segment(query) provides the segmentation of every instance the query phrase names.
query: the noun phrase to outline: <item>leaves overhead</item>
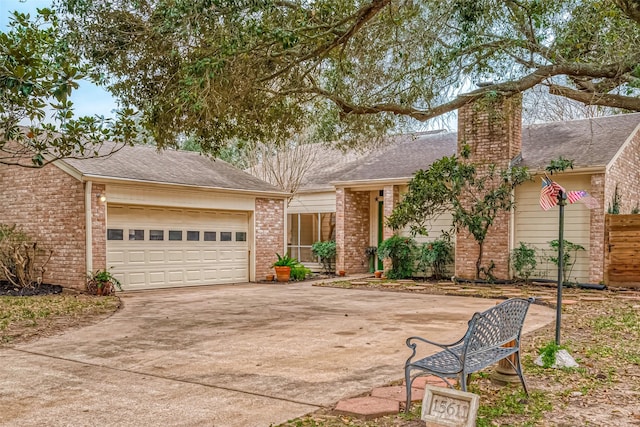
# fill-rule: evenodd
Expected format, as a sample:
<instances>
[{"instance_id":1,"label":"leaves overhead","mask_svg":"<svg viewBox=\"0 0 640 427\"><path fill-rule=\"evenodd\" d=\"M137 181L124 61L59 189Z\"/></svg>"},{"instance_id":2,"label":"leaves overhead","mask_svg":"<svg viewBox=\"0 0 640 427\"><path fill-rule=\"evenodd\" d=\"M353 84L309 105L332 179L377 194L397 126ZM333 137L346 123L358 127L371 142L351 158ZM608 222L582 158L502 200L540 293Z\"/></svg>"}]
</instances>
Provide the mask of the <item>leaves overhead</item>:
<instances>
[{"instance_id":1,"label":"leaves overhead","mask_svg":"<svg viewBox=\"0 0 640 427\"><path fill-rule=\"evenodd\" d=\"M640 29L637 0L567 0L459 0L453 1L365 0L58 0L59 6L68 13L69 34L75 46L108 78L114 93L144 111L143 124L152 131L160 147L171 144L179 134L194 134L205 151L216 151L225 140L234 137L265 141L278 140L314 123L319 139L359 141L448 113L490 91L511 95L545 83L553 93L587 103L640 111L639 89ZM494 82L478 89L469 89L477 82Z\"/></svg>"},{"instance_id":2,"label":"leaves overhead","mask_svg":"<svg viewBox=\"0 0 640 427\"><path fill-rule=\"evenodd\" d=\"M40 167L59 158L82 158L107 154L129 142L135 133L131 109L124 109L118 113L118 119L114 121L98 117L74 117L71 95L79 86L79 81L87 77L86 68L62 36L57 16L50 9L39 9L37 16L14 12L7 31L0 34L0 164L34 167ZM103 143L108 140L112 141L107 148L103 149Z\"/></svg>"}]
</instances>

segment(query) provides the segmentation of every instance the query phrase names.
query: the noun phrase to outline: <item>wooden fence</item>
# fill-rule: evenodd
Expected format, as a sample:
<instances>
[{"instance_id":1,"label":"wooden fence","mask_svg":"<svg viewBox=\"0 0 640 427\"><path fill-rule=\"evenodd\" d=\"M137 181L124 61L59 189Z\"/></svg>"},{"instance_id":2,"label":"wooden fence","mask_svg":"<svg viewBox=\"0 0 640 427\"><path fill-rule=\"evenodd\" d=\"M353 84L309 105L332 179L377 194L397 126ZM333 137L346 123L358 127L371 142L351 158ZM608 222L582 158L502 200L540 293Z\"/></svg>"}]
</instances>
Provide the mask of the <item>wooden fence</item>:
<instances>
[{"instance_id":1,"label":"wooden fence","mask_svg":"<svg viewBox=\"0 0 640 427\"><path fill-rule=\"evenodd\" d=\"M640 214L631 215L606 215L605 220L605 282L608 286L615 287L640 288Z\"/></svg>"}]
</instances>

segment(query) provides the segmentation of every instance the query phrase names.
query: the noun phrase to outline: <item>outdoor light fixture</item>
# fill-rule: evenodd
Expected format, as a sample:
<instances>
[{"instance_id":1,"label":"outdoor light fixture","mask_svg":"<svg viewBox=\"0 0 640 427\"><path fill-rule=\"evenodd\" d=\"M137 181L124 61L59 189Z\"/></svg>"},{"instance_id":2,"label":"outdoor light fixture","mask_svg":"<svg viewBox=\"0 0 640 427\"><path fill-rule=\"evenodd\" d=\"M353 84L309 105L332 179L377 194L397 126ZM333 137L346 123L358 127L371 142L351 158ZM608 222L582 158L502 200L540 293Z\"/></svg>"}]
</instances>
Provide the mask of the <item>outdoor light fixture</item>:
<instances>
[{"instance_id":1,"label":"outdoor light fixture","mask_svg":"<svg viewBox=\"0 0 640 427\"><path fill-rule=\"evenodd\" d=\"M103 203L106 202L107 199L105 194L103 193L98 193L96 196L99 201Z\"/></svg>"}]
</instances>

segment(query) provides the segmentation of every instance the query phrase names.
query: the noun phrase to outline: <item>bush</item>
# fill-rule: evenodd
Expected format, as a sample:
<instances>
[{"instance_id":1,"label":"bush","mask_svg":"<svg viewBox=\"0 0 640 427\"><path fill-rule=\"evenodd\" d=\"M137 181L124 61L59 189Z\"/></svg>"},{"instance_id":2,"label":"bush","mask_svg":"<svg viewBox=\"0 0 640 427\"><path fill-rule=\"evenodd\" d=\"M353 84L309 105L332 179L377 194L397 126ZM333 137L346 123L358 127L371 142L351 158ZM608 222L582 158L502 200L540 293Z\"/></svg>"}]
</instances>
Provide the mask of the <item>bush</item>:
<instances>
[{"instance_id":1,"label":"bush","mask_svg":"<svg viewBox=\"0 0 640 427\"><path fill-rule=\"evenodd\" d=\"M433 279L440 279L448 277L448 266L454 261L454 248L451 242L451 237L444 233L442 237L432 242L423 243L420 247L418 262L418 269L427 275L427 270L431 270Z\"/></svg>"},{"instance_id":2,"label":"bush","mask_svg":"<svg viewBox=\"0 0 640 427\"><path fill-rule=\"evenodd\" d=\"M290 276L291 280L297 281L304 280L307 276L311 274L311 270L303 265L302 264L298 264L292 267L291 266Z\"/></svg>"},{"instance_id":3,"label":"bush","mask_svg":"<svg viewBox=\"0 0 640 427\"><path fill-rule=\"evenodd\" d=\"M537 265L535 248L527 246L524 242L519 242L519 246L512 250L510 259L512 267L515 272L517 277L527 282L535 269Z\"/></svg>"},{"instance_id":4,"label":"bush","mask_svg":"<svg viewBox=\"0 0 640 427\"><path fill-rule=\"evenodd\" d=\"M21 288L32 287L37 284L41 283L45 268L51 256L52 252L41 249L36 241L32 239L15 225L11 226L4 224L0 224L0 277L2 277L16 287Z\"/></svg>"},{"instance_id":5,"label":"bush","mask_svg":"<svg viewBox=\"0 0 640 427\"><path fill-rule=\"evenodd\" d=\"M415 240L411 238L395 235L383 241L379 246L377 251L379 259L383 260L386 258L390 258L392 262L392 269L386 272L387 277L394 279L404 279L413 277L415 259L417 248Z\"/></svg>"},{"instance_id":6,"label":"bush","mask_svg":"<svg viewBox=\"0 0 640 427\"><path fill-rule=\"evenodd\" d=\"M566 240L563 240L563 283L566 284L569 278L576 260L578 251L585 251L584 247ZM550 246L557 254L559 250L559 239L548 242ZM559 263L559 259L557 255L549 257L549 260L557 266Z\"/></svg>"},{"instance_id":7,"label":"bush","mask_svg":"<svg viewBox=\"0 0 640 427\"><path fill-rule=\"evenodd\" d=\"M325 241L323 242L319 241L314 243L311 248L313 255L319 257L323 267L323 271L326 273L330 273L335 271L333 264L335 262L336 254L336 245L335 241Z\"/></svg>"}]
</instances>

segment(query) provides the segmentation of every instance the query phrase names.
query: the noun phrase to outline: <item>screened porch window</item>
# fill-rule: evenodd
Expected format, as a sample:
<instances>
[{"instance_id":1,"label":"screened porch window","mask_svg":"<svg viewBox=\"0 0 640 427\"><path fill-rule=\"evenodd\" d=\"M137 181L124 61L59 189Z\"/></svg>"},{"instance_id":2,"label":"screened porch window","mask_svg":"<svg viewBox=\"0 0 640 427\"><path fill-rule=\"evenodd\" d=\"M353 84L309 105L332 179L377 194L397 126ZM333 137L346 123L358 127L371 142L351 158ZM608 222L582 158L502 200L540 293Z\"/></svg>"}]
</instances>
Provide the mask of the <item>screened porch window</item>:
<instances>
[{"instance_id":1,"label":"screened porch window","mask_svg":"<svg viewBox=\"0 0 640 427\"><path fill-rule=\"evenodd\" d=\"M312 244L318 241L324 241L335 240L335 213L323 213L301 214L288 214L288 252L290 256L296 258L301 262L320 262L317 258L312 255L311 250Z\"/></svg>"}]
</instances>

